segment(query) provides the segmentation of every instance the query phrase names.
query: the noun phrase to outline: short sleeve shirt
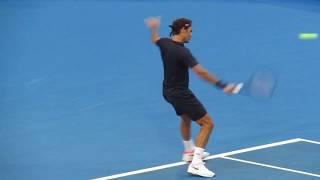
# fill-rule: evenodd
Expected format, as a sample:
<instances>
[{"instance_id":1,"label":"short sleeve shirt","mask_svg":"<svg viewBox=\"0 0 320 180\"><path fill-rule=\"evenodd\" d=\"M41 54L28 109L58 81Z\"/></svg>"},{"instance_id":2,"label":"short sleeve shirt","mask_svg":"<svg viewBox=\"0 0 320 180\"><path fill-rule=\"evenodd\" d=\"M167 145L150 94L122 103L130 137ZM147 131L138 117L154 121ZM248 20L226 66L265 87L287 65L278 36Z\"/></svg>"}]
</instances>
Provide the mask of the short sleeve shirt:
<instances>
[{"instance_id":1,"label":"short sleeve shirt","mask_svg":"<svg viewBox=\"0 0 320 180\"><path fill-rule=\"evenodd\" d=\"M188 69L198 64L198 62L192 54L189 49L185 47L183 43L173 41L172 39L168 38L160 38L156 43L160 50L163 64L164 74L163 87L166 88L176 88L174 87L183 88L188 88L189 84L189 74Z\"/></svg>"}]
</instances>

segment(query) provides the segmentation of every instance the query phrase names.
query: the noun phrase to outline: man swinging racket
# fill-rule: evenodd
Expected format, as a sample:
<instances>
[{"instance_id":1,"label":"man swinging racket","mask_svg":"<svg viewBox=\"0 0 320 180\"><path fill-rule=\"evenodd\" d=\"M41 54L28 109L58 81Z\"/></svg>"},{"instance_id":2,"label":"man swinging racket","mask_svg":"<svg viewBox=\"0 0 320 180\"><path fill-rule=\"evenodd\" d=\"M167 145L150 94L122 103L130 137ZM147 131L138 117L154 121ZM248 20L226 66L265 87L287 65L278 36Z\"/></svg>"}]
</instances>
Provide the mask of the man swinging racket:
<instances>
[{"instance_id":1,"label":"man swinging racket","mask_svg":"<svg viewBox=\"0 0 320 180\"><path fill-rule=\"evenodd\" d=\"M204 177L213 177L215 173L207 169L204 165L203 158L207 157L210 154L204 151L214 126L213 120L207 112L205 108L189 88L189 68L200 77L220 89L229 94L233 93L237 87L237 85L222 82L214 75L210 73L199 64L188 48L186 48L184 44L189 42L192 37L192 20L185 18L175 19L170 27L171 29L170 38L160 38L158 31L160 24L160 18L152 17L145 20L146 24L151 30L151 39L160 49L164 69L163 92L163 96L166 101L172 105L175 110L177 115L181 117L181 132L185 149L182 160L190 162L187 172L196 175ZM202 127L196 139L196 143L194 144L191 137L191 122L194 121Z\"/></svg>"}]
</instances>

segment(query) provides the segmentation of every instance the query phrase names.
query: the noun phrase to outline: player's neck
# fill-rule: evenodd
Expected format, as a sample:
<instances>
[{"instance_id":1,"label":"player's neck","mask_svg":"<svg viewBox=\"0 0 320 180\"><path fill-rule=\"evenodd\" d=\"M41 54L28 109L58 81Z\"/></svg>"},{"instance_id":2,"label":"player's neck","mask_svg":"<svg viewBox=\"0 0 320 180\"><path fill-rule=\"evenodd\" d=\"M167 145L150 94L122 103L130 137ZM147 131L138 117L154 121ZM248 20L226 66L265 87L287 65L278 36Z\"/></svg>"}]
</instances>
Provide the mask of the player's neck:
<instances>
[{"instance_id":1,"label":"player's neck","mask_svg":"<svg viewBox=\"0 0 320 180\"><path fill-rule=\"evenodd\" d=\"M172 38L173 41L177 42L184 43L184 41L182 37L176 35L175 34Z\"/></svg>"}]
</instances>

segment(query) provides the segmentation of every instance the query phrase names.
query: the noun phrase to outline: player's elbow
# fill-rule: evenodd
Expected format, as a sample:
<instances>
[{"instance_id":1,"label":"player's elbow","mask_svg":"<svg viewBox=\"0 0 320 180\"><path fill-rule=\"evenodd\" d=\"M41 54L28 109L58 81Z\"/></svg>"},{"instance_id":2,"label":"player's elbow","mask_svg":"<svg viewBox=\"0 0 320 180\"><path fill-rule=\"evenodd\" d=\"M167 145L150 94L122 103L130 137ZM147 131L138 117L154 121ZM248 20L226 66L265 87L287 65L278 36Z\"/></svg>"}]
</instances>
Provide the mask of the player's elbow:
<instances>
[{"instance_id":1,"label":"player's elbow","mask_svg":"<svg viewBox=\"0 0 320 180\"><path fill-rule=\"evenodd\" d=\"M210 78L210 73L208 71L204 71L199 74L200 78L207 80L208 80L209 76Z\"/></svg>"},{"instance_id":2,"label":"player's elbow","mask_svg":"<svg viewBox=\"0 0 320 180\"><path fill-rule=\"evenodd\" d=\"M204 77L205 77L208 75L208 71L207 71L203 70L205 71L200 71L196 72L197 75L203 78Z\"/></svg>"},{"instance_id":3,"label":"player's elbow","mask_svg":"<svg viewBox=\"0 0 320 180\"><path fill-rule=\"evenodd\" d=\"M158 40L159 42L160 38L161 37L152 37L151 39L152 43L156 44Z\"/></svg>"},{"instance_id":4,"label":"player's elbow","mask_svg":"<svg viewBox=\"0 0 320 180\"><path fill-rule=\"evenodd\" d=\"M195 67L198 66L197 64L193 69L192 67L193 72L198 75L198 76L203 77L207 76L209 73L208 71L203 68L199 66L200 67Z\"/></svg>"},{"instance_id":5,"label":"player's elbow","mask_svg":"<svg viewBox=\"0 0 320 180\"><path fill-rule=\"evenodd\" d=\"M157 40L153 39L150 41L154 44L158 43L157 42Z\"/></svg>"}]
</instances>

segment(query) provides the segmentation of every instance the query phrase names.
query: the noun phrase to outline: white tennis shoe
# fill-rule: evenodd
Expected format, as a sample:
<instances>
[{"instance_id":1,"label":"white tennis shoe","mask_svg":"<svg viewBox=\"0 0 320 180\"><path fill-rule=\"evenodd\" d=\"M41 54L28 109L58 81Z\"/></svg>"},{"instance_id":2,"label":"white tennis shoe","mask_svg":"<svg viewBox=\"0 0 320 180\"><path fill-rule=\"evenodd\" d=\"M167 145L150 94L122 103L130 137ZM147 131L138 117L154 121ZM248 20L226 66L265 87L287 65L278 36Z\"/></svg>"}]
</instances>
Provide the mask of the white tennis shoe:
<instances>
[{"instance_id":1,"label":"white tennis shoe","mask_svg":"<svg viewBox=\"0 0 320 180\"><path fill-rule=\"evenodd\" d=\"M187 172L193 175L195 175L203 177L214 177L215 175L215 173L207 169L204 165L204 163L199 163L201 164L190 164L188 168Z\"/></svg>"},{"instance_id":2,"label":"white tennis shoe","mask_svg":"<svg viewBox=\"0 0 320 180\"><path fill-rule=\"evenodd\" d=\"M191 162L193 158L194 152L195 151L186 151L183 153L182 160L186 162ZM211 154L207 152L203 152L202 157L202 159L204 159L210 155Z\"/></svg>"}]
</instances>

